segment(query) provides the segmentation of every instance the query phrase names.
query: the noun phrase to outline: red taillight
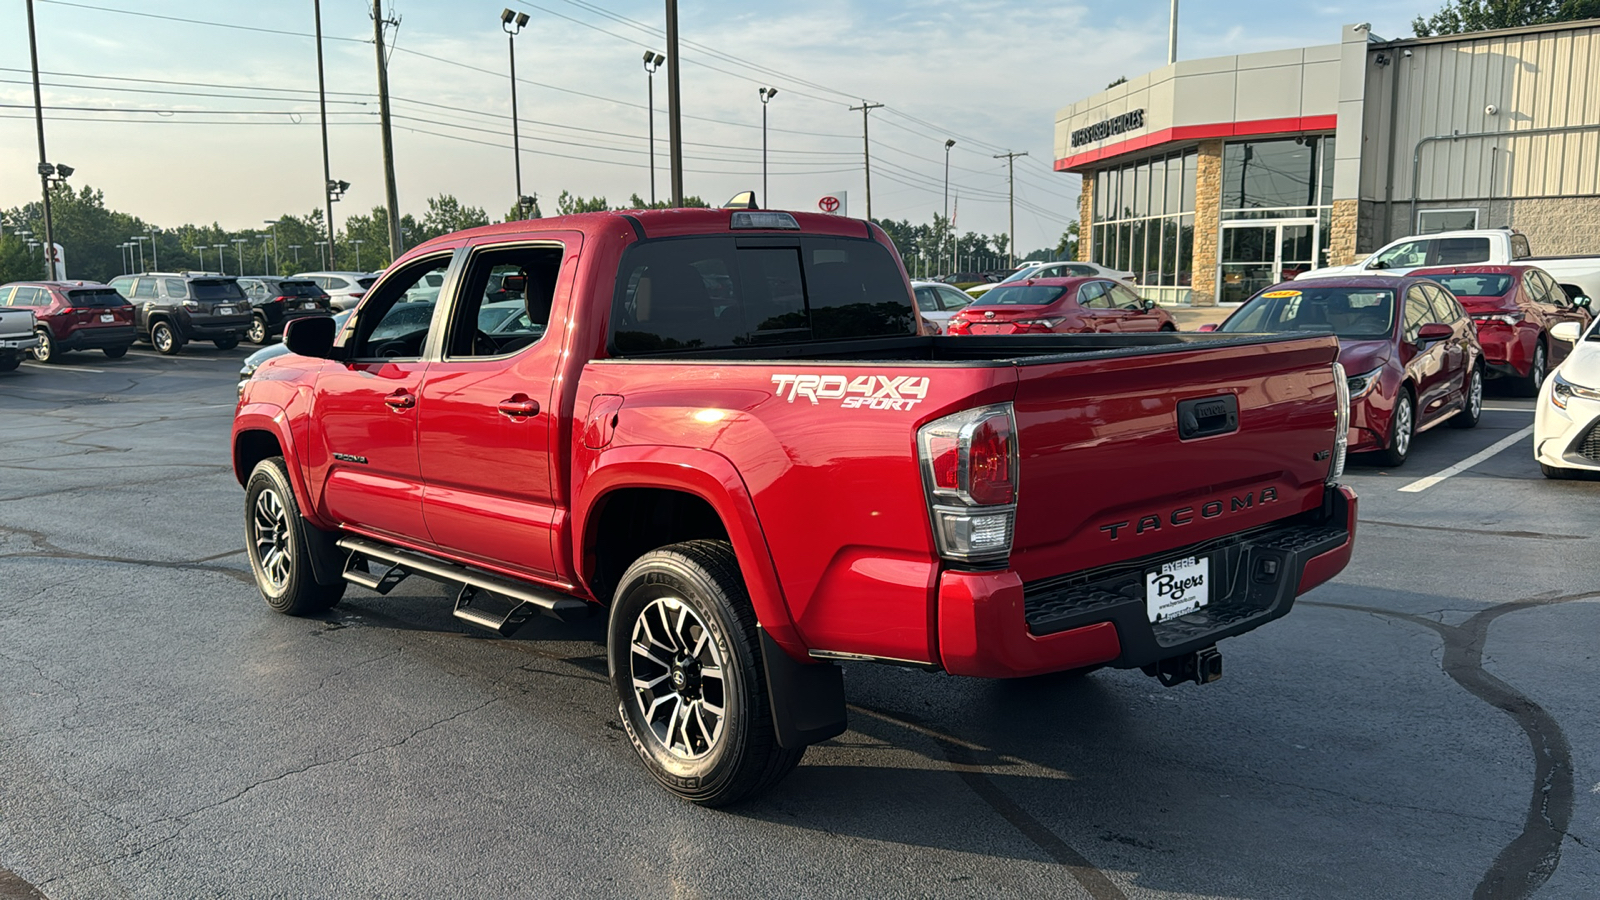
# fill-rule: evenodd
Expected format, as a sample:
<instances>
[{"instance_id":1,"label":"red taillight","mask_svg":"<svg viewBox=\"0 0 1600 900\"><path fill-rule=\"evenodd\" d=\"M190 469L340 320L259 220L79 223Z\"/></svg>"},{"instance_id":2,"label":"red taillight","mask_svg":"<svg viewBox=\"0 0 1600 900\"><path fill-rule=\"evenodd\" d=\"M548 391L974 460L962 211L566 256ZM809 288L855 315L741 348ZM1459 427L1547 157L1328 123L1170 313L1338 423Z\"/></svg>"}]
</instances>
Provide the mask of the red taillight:
<instances>
[{"instance_id":1,"label":"red taillight","mask_svg":"<svg viewBox=\"0 0 1600 900\"><path fill-rule=\"evenodd\" d=\"M969 324L965 319L957 318L953 318L949 323L946 330L948 334L970 334Z\"/></svg>"},{"instance_id":2,"label":"red taillight","mask_svg":"<svg viewBox=\"0 0 1600 900\"><path fill-rule=\"evenodd\" d=\"M1013 408L1007 403L960 412L928 423L918 430L917 445L939 553L948 559L966 561L1000 558L1009 554L1012 542L1019 463Z\"/></svg>"},{"instance_id":3,"label":"red taillight","mask_svg":"<svg viewBox=\"0 0 1600 900\"><path fill-rule=\"evenodd\" d=\"M1014 444L1010 415L993 415L980 422L972 431L969 448L969 476L968 493L977 504L984 505L1010 504L1015 499L1014 473Z\"/></svg>"}]
</instances>

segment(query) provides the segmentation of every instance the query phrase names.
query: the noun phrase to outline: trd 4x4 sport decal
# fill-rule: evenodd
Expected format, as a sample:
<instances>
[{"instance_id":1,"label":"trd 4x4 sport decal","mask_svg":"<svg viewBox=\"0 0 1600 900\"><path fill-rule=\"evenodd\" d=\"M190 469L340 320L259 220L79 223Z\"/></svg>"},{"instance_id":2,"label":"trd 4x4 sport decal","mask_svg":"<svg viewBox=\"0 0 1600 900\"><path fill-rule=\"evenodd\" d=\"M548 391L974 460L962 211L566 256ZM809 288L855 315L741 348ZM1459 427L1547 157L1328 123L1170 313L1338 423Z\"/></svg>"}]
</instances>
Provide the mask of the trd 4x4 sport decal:
<instances>
[{"instance_id":1,"label":"trd 4x4 sport decal","mask_svg":"<svg viewBox=\"0 0 1600 900\"><path fill-rule=\"evenodd\" d=\"M841 400L841 408L909 410L926 398L931 383L928 377L904 376L862 375L851 378L845 375L775 374L772 379L777 397L793 403L797 397L808 399L813 406L824 400Z\"/></svg>"}]
</instances>

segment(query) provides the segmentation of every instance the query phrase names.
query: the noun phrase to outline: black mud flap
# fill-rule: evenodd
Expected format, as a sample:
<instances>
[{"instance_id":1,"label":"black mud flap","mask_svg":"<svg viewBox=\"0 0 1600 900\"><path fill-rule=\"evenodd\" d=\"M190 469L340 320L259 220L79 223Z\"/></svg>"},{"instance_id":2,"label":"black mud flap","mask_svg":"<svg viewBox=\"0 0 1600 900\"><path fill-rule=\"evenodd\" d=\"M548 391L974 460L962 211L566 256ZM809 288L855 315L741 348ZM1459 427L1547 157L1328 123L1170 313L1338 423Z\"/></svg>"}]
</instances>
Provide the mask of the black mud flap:
<instances>
[{"instance_id":1,"label":"black mud flap","mask_svg":"<svg viewBox=\"0 0 1600 900\"><path fill-rule=\"evenodd\" d=\"M831 663L805 664L796 661L771 639L764 629L760 631L762 654L770 705L777 739L784 749L800 748L835 737L846 730L847 718L841 668Z\"/></svg>"},{"instance_id":2,"label":"black mud flap","mask_svg":"<svg viewBox=\"0 0 1600 900\"><path fill-rule=\"evenodd\" d=\"M334 585L344 581L344 571L348 554L337 546L339 537L337 533L322 530L301 517L297 519L297 525L304 539L304 544L307 548L315 580L318 584L326 586Z\"/></svg>"}]
</instances>

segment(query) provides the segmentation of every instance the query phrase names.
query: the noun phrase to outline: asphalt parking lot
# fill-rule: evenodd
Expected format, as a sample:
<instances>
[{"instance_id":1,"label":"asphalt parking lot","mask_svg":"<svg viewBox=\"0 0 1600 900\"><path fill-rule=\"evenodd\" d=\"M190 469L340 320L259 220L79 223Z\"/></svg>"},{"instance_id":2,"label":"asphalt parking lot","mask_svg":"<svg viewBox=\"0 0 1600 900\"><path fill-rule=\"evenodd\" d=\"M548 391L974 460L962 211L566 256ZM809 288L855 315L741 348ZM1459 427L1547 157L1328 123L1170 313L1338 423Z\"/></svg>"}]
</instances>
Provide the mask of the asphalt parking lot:
<instances>
[{"instance_id":1,"label":"asphalt parking lot","mask_svg":"<svg viewBox=\"0 0 1600 900\"><path fill-rule=\"evenodd\" d=\"M605 674L601 621L572 626L541 619L512 639L485 637L450 618L444 589L413 579L385 598L355 588L322 620L272 615L251 584L240 527L242 494L227 464L237 362L248 352L193 345L183 356L71 354L62 365L24 364L0 389L0 898L558 896L1268 898L1600 897L1600 697L1592 688L1600 629L1600 561L1594 529L1600 483L1545 481L1526 439L1422 490L1404 490L1531 426L1531 402L1491 394L1480 428L1424 433L1402 471L1352 467L1362 518L1354 563L1280 622L1222 645L1228 674L1215 685L1166 689L1137 672L1101 671L1087 677L992 683L868 665L847 668L851 730L809 752L799 770L768 796L731 811L706 811L672 799L650 781L621 730Z\"/></svg>"}]
</instances>

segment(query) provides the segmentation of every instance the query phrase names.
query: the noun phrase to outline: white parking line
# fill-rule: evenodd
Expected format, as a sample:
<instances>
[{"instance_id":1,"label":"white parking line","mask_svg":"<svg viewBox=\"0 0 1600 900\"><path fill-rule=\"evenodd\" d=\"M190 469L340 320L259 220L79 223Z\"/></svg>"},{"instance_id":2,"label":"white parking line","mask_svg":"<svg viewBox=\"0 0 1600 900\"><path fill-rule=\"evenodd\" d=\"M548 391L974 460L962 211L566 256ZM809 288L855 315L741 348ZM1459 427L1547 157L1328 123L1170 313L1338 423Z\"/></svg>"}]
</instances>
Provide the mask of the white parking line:
<instances>
[{"instance_id":1,"label":"white parking line","mask_svg":"<svg viewBox=\"0 0 1600 900\"><path fill-rule=\"evenodd\" d=\"M107 370L96 369L87 367L47 365L35 362L25 362L23 364L33 368L55 372L83 372L101 374L105 374Z\"/></svg>"},{"instance_id":2,"label":"white parking line","mask_svg":"<svg viewBox=\"0 0 1600 900\"><path fill-rule=\"evenodd\" d=\"M1501 407L1485 406L1481 408L1485 411L1504 412L1520 412L1532 414L1536 411L1531 407Z\"/></svg>"},{"instance_id":3,"label":"white parking line","mask_svg":"<svg viewBox=\"0 0 1600 900\"><path fill-rule=\"evenodd\" d=\"M1418 480L1399 488L1400 492L1421 492L1469 469L1529 437L1535 427L1531 425L1499 441L1482 451L1433 475Z\"/></svg>"}]
</instances>

